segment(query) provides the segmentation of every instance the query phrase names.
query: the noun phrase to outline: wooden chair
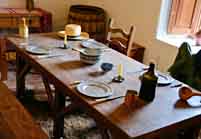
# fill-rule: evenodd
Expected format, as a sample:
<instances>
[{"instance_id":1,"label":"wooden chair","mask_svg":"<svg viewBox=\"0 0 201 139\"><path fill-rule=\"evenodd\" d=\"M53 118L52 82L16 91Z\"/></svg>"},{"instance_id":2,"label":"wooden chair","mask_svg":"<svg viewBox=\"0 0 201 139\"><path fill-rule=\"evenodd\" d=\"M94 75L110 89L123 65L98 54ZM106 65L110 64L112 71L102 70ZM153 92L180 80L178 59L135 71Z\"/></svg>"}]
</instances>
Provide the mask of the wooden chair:
<instances>
[{"instance_id":1,"label":"wooden chair","mask_svg":"<svg viewBox=\"0 0 201 139\"><path fill-rule=\"evenodd\" d=\"M113 21L114 20L110 19L109 22L107 38L107 42L110 48L114 49L130 57L131 57L131 52L133 47L133 43L135 31L135 27L132 25L130 28L129 32L125 32L123 29L117 28L112 27ZM112 34L121 34L122 37L112 37L111 38Z\"/></svg>"}]
</instances>

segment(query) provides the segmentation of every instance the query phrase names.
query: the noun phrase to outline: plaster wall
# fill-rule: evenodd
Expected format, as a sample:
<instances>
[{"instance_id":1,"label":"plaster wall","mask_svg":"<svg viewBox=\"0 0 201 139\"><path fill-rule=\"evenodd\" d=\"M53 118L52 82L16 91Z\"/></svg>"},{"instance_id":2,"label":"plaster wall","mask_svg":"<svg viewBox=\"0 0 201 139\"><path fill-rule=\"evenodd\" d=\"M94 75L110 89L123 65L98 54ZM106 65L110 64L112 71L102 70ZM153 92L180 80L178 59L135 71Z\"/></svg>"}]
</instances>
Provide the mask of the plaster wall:
<instances>
[{"instance_id":1,"label":"plaster wall","mask_svg":"<svg viewBox=\"0 0 201 139\"><path fill-rule=\"evenodd\" d=\"M35 5L42 8L52 12L53 16L53 25L55 30L63 29L67 21L67 16L70 5L75 4L85 4L99 6L106 10L109 16L115 20L114 25L124 28L128 30L131 24L136 25L136 32L134 41L146 47L144 59L144 64L148 64L150 60L154 60L157 64L159 70L166 71L173 61L176 55L177 51L177 47L164 43L156 39L157 33L158 23L160 16L161 5L167 0L156 0L152 1L142 0L35 0ZM1 2L0 7L25 7L25 0L0 0Z\"/></svg>"}]
</instances>

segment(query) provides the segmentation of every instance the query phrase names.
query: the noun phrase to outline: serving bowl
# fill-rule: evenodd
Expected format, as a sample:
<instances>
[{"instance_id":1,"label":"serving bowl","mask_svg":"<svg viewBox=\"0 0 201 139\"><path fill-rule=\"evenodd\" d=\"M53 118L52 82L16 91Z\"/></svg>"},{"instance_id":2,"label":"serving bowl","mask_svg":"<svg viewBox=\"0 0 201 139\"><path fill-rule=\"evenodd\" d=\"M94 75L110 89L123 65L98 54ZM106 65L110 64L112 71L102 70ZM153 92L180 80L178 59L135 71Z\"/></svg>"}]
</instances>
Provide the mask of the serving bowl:
<instances>
[{"instance_id":1,"label":"serving bowl","mask_svg":"<svg viewBox=\"0 0 201 139\"><path fill-rule=\"evenodd\" d=\"M98 51L90 49L82 49L84 50L80 51L80 60L83 62L87 64L95 64L100 61L102 53L102 51Z\"/></svg>"}]
</instances>

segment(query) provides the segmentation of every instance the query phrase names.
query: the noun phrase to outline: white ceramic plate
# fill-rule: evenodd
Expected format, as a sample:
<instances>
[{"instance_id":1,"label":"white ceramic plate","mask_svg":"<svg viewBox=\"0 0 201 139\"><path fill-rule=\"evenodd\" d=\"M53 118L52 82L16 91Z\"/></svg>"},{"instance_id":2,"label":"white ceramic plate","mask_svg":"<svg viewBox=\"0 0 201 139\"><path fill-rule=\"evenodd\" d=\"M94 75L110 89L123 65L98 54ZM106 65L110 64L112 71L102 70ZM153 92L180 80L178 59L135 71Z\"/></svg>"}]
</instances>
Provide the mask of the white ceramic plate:
<instances>
[{"instance_id":1,"label":"white ceramic plate","mask_svg":"<svg viewBox=\"0 0 201 139\"><path fill-rule=\"evenodd\" d=\"M166 85L171 84L174 80L170 75L162 74L164 73L157 73L158 79L158 85Z\"/></svg>"},{"instance_id":2,"label":"white ceramic plate","mask_svg":"<svg viewBox=\"0 0 201 139\"><path fill-rule=\"evenodd\" d=\"M68 40L85 40L89 39L89 34L86 32L81 32L80 36L68 36ZM65 31L58 31L57 34L58 36L64 38L65 34Z\"/></svg>"},{"instance_id":3,"label":"white ceramic plate","mask_svg":"<svg viewBox=\"0 0 201 139\"><path fill-rule=\"evenodd\" d=\"M158 76L158 80L157 84L160 85L167 85L171 84L174 80L170 75L165 74L156 72L157 78ZM142 75L144 72L142 72L140 76L142 76ZM144 71L146 72L148 71Z\"/></svg>"},{"instance_id":4,"label":"white ceramic plate","mask_svg":"<svg viewBox=\"0 0 201 139\"><path fill-rule=\"evenodd\" d=\"M84 81L82 82L76 87L79 92L84 95L90 97L97 98L101 98L108 97L112 95L112 89L106 84L101 82L91 81Z\"/></svg>"},{"instance_id":5,"label":"white ceramic plate","mask_svg":"<svg viewBox=\"0 0 201 139\"><path fill-rule=\"evenodd\" d=\"M88 48L92 48L103 49L108 48L105 44L98 42L92 39L90 39L88 40L82 41L81 44L83 47Z\"/></svg>"},{"instance_id":6,"label":"white ceramic plate","mask_svg":"<svg viewBox=\"0 0 201 139\"><path fill-rule=\"evenodd\" d=\"M31 53L34 54L39 54L37 55L42 54L49 54L49 49L37 46L28 46L27 48L26 46L26 51Z\"/></svg>"},{"instance_id":7,"label":"white ceramic plate","mask_svg":"<svg viewBox=\"0 0 201 139\"><path fill-rule=\"evenodd\" d=\"M191 97L191 98L187 100L188 105L191 107L201 107L201 97L199 96L195 96Z\"/></svg>"}]
</instances>

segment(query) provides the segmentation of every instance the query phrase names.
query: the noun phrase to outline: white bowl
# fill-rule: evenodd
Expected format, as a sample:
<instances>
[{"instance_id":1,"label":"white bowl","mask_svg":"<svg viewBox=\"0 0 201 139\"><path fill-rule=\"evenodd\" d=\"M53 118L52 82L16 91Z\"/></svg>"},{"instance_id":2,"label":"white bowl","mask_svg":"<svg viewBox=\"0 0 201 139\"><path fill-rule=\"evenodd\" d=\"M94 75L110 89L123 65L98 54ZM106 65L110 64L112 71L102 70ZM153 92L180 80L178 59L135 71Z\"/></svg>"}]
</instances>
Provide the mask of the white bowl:
<instances>
[{"instance_id":1,"label":"white bowl","mask_svg":"<svg viewBox=\"0 0 201 139\"><path fill-rule=\"evenodd\" d=\"M98 61L102 58L101 57L102 52L92 51L90 51L86 49L84 49L84 50L80 52L80 60L85 63L90 64L96 64L98 62L100 62Z\"/></svg>"},{"instance_id":2,"label":"white bowl","mask_svg":"<svg viewBox=\"0 0 201 139\"><path fill-rule=\"evenodd\" d=\"M86 48L85 47L84 52L86 55L94 56L98 56L102 54L103 50L98 48Z\"/></svg>"}]
</instances>

